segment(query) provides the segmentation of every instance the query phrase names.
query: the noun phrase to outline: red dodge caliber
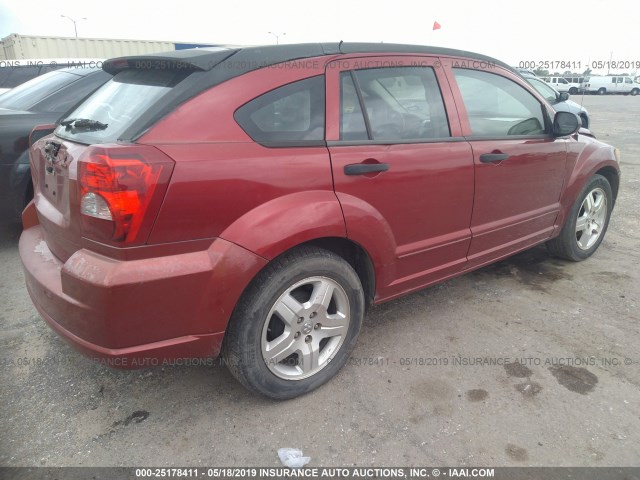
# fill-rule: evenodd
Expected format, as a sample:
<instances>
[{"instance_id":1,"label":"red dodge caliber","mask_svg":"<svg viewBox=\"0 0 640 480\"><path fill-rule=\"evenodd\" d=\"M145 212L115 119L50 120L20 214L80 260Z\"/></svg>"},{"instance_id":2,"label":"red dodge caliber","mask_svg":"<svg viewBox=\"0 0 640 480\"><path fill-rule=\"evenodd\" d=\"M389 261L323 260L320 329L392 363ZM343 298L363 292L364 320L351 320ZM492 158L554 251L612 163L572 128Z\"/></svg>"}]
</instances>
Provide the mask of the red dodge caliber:
<instances>
[{"instance_id":1,"label":"red dodge caliber","mask_svg":"<svg viewBox=\"0 0 640 480\"><path fill-rule=\"evenodd\" d=\"M576 261L589 257L603 240L618 190L620 174L617 150L596 140L573 113L555 112L517 72L495 59L463 51L410 45L336 43L189 50L106 61L103 68L115 76L30 149L35 199L24 211L20 249L29 293L45 322L80 351L113 366L134 367L171 359L222 356L233 374L250 390L277 399L291 398L315 389L337 373L354 347L367 307L434 284L545 242L553 255Z\"/></svg>"}]
</instances>

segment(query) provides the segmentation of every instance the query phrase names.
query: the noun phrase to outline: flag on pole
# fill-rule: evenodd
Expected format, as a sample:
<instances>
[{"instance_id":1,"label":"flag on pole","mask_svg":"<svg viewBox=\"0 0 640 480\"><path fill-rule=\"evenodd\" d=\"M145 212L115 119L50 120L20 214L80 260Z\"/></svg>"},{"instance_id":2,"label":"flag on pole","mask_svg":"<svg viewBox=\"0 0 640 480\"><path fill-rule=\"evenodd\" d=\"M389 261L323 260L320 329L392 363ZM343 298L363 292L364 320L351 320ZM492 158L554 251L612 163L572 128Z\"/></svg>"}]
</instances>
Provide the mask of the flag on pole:
<instances>
[{"instance_id":1,"label":"flag on pole","mask_svg":"<svg viewBox=\"0 0 640 480\"><path fill-rule=\"evenodd\" d=\"M436 30L441 29L441 25L436 21L434 21L433 28L432 30Z\"/></svg>"}]
</instances>

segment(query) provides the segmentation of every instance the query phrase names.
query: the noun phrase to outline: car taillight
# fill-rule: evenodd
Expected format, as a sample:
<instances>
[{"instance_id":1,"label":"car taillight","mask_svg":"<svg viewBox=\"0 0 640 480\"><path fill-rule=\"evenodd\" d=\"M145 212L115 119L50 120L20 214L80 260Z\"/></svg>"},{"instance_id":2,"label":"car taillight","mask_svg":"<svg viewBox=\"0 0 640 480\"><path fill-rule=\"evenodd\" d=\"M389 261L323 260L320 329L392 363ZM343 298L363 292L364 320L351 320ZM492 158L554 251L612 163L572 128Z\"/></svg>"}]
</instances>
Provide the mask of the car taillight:
<instances>
[{"instance_id":1,"label":"car taillight","mask_svg":"<svg viewBox=\"0 0 640 480\"><path fill-rule=\"evenodd\" d=\"M119 245L134 245L144 243L147 239L165 193L174 165L172 160L154 147L141 145L119 146L90 147L78 162L78 179L80 207L83 235L98 241Z\"/></svg>"}]
</instances>

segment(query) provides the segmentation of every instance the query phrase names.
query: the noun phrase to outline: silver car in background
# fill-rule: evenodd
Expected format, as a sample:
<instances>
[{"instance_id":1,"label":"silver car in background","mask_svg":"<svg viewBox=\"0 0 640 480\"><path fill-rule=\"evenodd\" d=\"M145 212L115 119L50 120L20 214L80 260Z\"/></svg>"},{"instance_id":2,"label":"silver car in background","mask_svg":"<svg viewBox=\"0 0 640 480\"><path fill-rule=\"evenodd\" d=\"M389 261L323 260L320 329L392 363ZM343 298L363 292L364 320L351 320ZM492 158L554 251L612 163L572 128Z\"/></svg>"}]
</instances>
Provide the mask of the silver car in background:
<instances>
[{"instance_id":1,"label":"silver car in background","mask_svg":"<svg viewBox=\"0 0 640 480\"><path fill-rule=\"evenodd\" d=\"M582 122L582 127L589 128L590 124L590 120L588 112L586 109L577 103L569 100L569 94L565 92L561 93L559 92L546 82L536 77L527 75L523 75L526 80L549 102L556 111L565 111L578 115Z\"/></svg>"}]
</instances>

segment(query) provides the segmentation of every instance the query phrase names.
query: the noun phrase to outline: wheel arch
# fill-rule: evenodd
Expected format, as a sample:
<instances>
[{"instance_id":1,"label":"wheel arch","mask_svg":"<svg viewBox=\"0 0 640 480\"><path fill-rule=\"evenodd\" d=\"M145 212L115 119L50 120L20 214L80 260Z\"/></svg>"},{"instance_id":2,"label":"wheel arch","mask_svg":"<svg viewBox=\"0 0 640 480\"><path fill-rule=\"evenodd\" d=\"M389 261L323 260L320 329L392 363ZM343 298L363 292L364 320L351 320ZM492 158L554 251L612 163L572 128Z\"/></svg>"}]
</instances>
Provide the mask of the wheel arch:
<instances>
[{"instance_id":1,"label":"wheel arch","mask_svg":"<svg viewBox=\"0 0 640 480\"><path fill-rule=\"evenodd\" d=\"M580 119L581 117L582 127L588 129L590 125L589 118L587 114L583 112L582 111L579 115Z\"/></svg>"},{"instance_id":2,"label":"wheel arch","mask_svg":"<svg viewBox=\"0 0 640 480\"><path fill-rule=\"evenodd\" d=\"M314 247L323 249L331 252L337 255L347 262L355 271L359 278L362 284L365 298L365 303L367 310L373 303L375 297L376 281L376 275L373 262L368 252L359 244L345 237L320 237L300 243L294 245L281 252L258 270L244 288L240 297L241 299L259 277L267 266L281 257L287 255L296 250L306 247Z\"/></svg>"},{"instance_id":3,"label":"wheel arch","mask_svg":"<svg viewBox=\"0 0 640 480\"><path fill-rule=\"evenodd\" d=\"M331 251L345 260L352 266L360 279L363 287L367 309L372 305L375 295L376 281L374 265L367 251L359 244L347 238L339 237L325 237L315 239L304 243L294 248L306 246L313 246Z\"/></svg>"},{"instance_id":4,"label":"wheel arch","mask_svg":"<svg viewBox=\"0 0 640 480\"><path fill-rule=\"evenodd\" d=\"M559 233L567 218L568 213L576 200L581 190L593 175L599 174L606 178L611 186L614 204L618 193L620 182L620 174L618 162L610 158L609 153L613 150L610 148L593 148L581 158L574 164L574 168L561 199L561 206L560 213L556 220L556 232Z\"/></svg>"},{"instance_id":5,"label":"wheel arch","mask_svg":"<svg viewBox=\"0 0 640 480\"><path fill-rule=\"evenodd\" d=\"M317 190L316 191L298 192L276 198L257 207L241 216L220 234L221 238L241 246L269 261L294 247L317 238L330 237L346 237L346 226L340 205L333 191Z\"/></svg>"},{"instance_id":6,"label":"wheel arch","mask_svg":"<svg viewBox=\"0 0 640 480\"><path fill-rule=\"evenodd\" d=\"M238 245L260 256L269 262L301 246L312 245L334 252L349 262L361 279L368 305L373 302L378 291L385 288L394 278L396 244L391 228L381 214L371 205L355 197L341 193L337 195L331 191L312 191L297 193L278 198L261 206L246 214L227 228L219 237ZM291 222L291 214L296 211L309 213L306 215L298 215L296 221Z\"/></svg>"},{"instance_id":7,"label":"wheel arch","mask_svg":"<svg viewBox=\"0 0 640 480\"><path fill-rule=\"evenodd\" d=\"M607 179L611 187L614 205L615 205L620 183L620 178L619 173L616 169L611 166L606 166L599 169L594 173L601 175Z\"/></svg>"}]
</instances>

